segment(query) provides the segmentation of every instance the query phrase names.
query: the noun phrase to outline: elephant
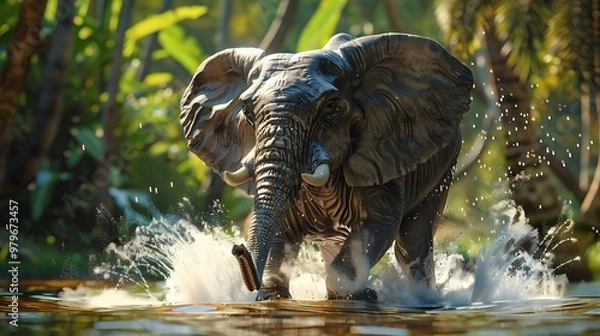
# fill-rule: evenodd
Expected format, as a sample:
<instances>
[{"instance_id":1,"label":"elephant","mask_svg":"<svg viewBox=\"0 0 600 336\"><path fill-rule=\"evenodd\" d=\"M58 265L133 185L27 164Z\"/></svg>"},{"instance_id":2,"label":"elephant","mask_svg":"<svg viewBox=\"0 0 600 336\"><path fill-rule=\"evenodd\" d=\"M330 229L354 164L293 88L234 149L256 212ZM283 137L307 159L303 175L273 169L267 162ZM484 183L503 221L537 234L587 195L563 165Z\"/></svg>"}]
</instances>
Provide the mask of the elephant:
<instances>
[{"instance_id":1,"label":"elephant","mask_svg":"<svg viewBox=\"0 0 600 336\"><path fill-rule=\"evenodd\" d=\"M433 237L443 212L462 143L460 125L470 105L473 80L471 71L436 41L422 36L394 33L357 37L340 33L331 38L322 49L293 53L266 53L258 48L232 48L221 51L206 59L198 68L182 96L180 119L189 150L222 177L225 182L242 189L255 198L245 245L234 245L232 252L238 259L247 290L257 291L256 300L291 298L288 277L282 270L283 263L293 263L298 256L300 244L306 241L316 244L325 262L327 298L377 301L377 292L366 287L371 269L392 246L403 273L414 283L434 288Z\"/></svg>"}]
</instances>

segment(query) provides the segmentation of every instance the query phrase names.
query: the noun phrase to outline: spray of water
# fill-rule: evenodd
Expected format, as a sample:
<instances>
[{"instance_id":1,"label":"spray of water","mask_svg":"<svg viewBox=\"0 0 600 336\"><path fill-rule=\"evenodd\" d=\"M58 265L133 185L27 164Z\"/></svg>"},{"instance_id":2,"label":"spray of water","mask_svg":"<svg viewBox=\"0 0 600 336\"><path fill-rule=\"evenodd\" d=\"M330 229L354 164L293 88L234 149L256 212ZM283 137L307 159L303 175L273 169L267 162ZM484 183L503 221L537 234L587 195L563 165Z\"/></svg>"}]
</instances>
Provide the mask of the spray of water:
<instances>
[{"instance_id":1,"label":"spray of water","mask_svg":"<svg viewBox=\"0 0 600 336\"><path fill-rule=\"evenodd\" d=\"M540 298L553 298L562 296L565 290L567 280L565 275L556 276L551 266L554 258L553 251L561 242L553 244L553 240L559 232L551 232L540 245L538 232L524 222L525 218L518 209L508 202L503 202L493 209L496 213L498 233L490 245L478 258L475 269L472 296L472 301L516 300ZM520 217L522 222L513 222Z\"/></svg>"},{"instance_id":2,"label":"spray of water","mask_svg":"<svg viewBox=\"0 0 600 336\"><path fill-rule=\"evenodd\" d=\"M139 227L134 238L123 246L110 245L106 251L108 260L94 270L105 277L120 279L117 288L123 288L120 301L114 298L120 291L114 291L93 294L84 289L63 292L64 299L88 297L88 304L98 306L109 306L113 303L126 301L134 304L140 302L130 300L131 287L136 288L141 297L147 297L145 304L170 304L200 302L251 302L256 293L249 293L244 287L235 258L230 254L233 243L243 240L238 232L226 233L219 229L206 229L211 226L205 223L203 231L183 219L156 218L147 226ZM439 305L462 306L477 302L487 302L501 300L522 300L538 298L557 298L563 295L567 281L565 276L556 276L550 266L552 259L552 250L562 242L539 244L536 231L526 223L519 209L505 201L496 208L496 235L489 246L479 255L474 269L467 266L462 255L448 252L437 252L435 256L437 288L433 291L417 284L410 283L403 275L393 256L393 248L388 253L387 262L382 262L368 281L368 286L378 292L380 301L386 304L415 306L422 305ZM283 269L291 275L290 291L295 300L319 300L326 297L324 263L314 246L308 244L302 247L299 259L294 266L286 265ZM165 279L157 290L148 279L153 277ZM101 300L102 295L108 299Z\"/></svg>"}]
</instances>

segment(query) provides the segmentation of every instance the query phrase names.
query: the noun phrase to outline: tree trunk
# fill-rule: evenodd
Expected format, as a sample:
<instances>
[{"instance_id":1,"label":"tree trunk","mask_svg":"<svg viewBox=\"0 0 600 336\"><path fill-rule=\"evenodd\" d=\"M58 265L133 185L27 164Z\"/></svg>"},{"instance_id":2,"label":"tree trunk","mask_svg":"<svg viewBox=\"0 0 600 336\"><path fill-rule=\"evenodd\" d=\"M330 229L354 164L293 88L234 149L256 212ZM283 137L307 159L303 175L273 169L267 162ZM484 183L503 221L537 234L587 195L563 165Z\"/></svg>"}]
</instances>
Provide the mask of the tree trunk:
<instances>
[{"instance_id":1,"label":"tree trunk","mask_svg":"<svg viewBox=\"0 0 600 336\"><path fill-rule=\"evenodd\" d=\"M546 175L548 159L541 155L541 145L534 132L534 126L530 116L530 103L529 90L526 83L521 82L513 70L507 63L506 55L501 51L502 46L492 26L484 28L482 41L485 47L490 65L496 80L496 90L499 94L500 100L501 118L505 135L507 171L511 190L516 204L522 207L531 225L537 229L541 240L546 242L547 248L555 244L551 251L555 256L552 267L556 267L555 272L566 274L571 281L591 280L591 274L588 266L577 258L585 253L585 246L589 246L590 234L580 235L578 231L572 232L557 232L546 240L550 228L559 224L559 217L562 211L562 203L555 187ZM556 244L565 238L576 236L579 242L575 243ZM541 247L538 251L543 251L545 247Z\"/></svg>"},{"instance_id":2,"label":"tree trunk","mask_svg":"<svg viewBox=\"0 0 600 336\"><path fill-rule=\"evenodd\" d=\"M63 95L67 80L69 63L71 59L74 41L73 20L75 11L74 0L60 0L57 5L57 26L52 40L52 44L44 71L42 86L36 109L36 116L33 130L19 156L8 167L6 178L7 185L21 186L26 185L34 178L57 134L63 109Z\"/></svg>"},{"instance_id":3,"label":"tree trunk","mask_svg":"<svg viewBox=\"0 0 600 336\"><path fill-rule=\"evenodd\" d=\"M395 1L389 0L381 0L382 5L384 6L388 21L390 25L392 30L396 32L407 33L408 31L406 28L406 26L398 14L398 10L402 7L395 3Z\"/></svg>"},{"instance_id":4,"label":"tree trunk","mask_svg":"<svg viewBox=\"0 0 600 336\"><path fill-rule=\"evenodd\" d=\"M581 206L581 210L583 221L593 227L600 227L600 153L598 154L593 180L589 186L590 186ZM591 99L590 110L594 110L597 116L596 121L600 123L600 88L589 88L588 86L589 95ZM600 127L598 127L598 139L600 139ZM594 127L593 125L589 125L590 129Z\"/></svg>"},{"instance_id":5,"label":"tree trunk","mask_svg":"<svg viewBox=\"0 0 600 336\"><path fill-rule=\"evenodd\" d=\"M462 155L462 159L456 169L455 176L459 177L466 173L475 166L489 141L488 135L500 115L499 108L496 104L497 96L489 90L485 90L479 89L479 91L473 91L473 95L479 93L480 98L486 102L488 109L483 116L484 120L479 128L482 132L476 136L476 140L469 151ZM479 88L484 87L494 86L495 79L488 71L489 67L485 63L485 59L482 50L476 52L476 60L477 71L482 79L481 85L478 85Z\"/></svg>"},{"instance_id":6,"label":"tree trunk","mask_svg":"<svg viewBox=\"0 0 600 336\"><path fill-rule=\"evenodd\" d=\"M124 1L120 13L115 39L115 43L111 66L112 66L108 84L108 99L103 109L102 116L103 138L103 153L97 171L105 174L105 180L99 184L98 208L98 212L104 216L110 216L114 211L114 201L109 193L110 184L110 172L113 167L113 163L116 159L114 134L113 134L120 118L120 111L117 105L117 97L122 70L121 68L123 63L122 52L125 34L129 25L131 14L135 1L131 0L129 1ZM104 245L118 240L118 229L114 221L98 218L98 224L101 233L99 237L100 244Z\"/></svg>"},{"instance_id":7,"label":"tree trunk","mask_svg":"<svg viewBox=\"0 0 600 336\"><path fill-rule=\"evenodd\" d=\"M298 9L299 1L297 0L281 0L275 17L269 29L261 42L259 47L263 49L268 53L273 53L278 51L283 43L285 38L293 24Z\"/></svg>"},{"instance_id":8,"label":"tree trunk","mask_svg":"<svg viewBox=\"0 0 600 336\"><path fill-rule=\"evenodd\" d=\"M223 49L227 44L228 39L229 35L229 21L231 16L232 6L232 0L221 0L219 19L217 28L216 41L216 49L219 50Z\"/></svg>"},{"instance_id":9,"label":"tree trunk","mask_svg":"<svg viewBox=\"0 0 600 336\"><path fill-rule=\"evenodd\" d=\"M505 156L507 164L507 171L511 190L516 204L522 207L531 224L538 229L541 235L545 236L549 228L557 223L562 209L562 203L555 187L548 178L546 174L545 163L536 153L536 149L540 144L534 132L534 126L530 116L530 104L529 90L526 84L520 81L513 68L508 65L506 55L502 50L503 46L496 34L493 24L493 19L489 19L490 26L485 27L483 32L482 41L485 46L486 56L495 78L495 84L499 99L500 109L506 144Z\"/></svg>"},{"instance_id":10,"label":"tree trunk","mask_svg":"<svg viewBox=\"0 0 600 336\"><path fill-rule=\"evenodd\" d=\"M9 46L7 53L7 60L0 81L0 181L4 181L4 177L6 165L6 158L8 150L8 137L9 131L19 106L19 97L23 90L26 80L32 56L35 50L41 42L40 31L45 11L47 4L47 0L23 0L19 19L14 36Z\"/></svg>"},{"instance_id":11,"label":"tree trunk","mask_svg":"<svg viewBox=\"0 0 600 336\"><path fill-rule=\"evenodd\" d=\"M580 101L581 103L581 134L580 159L579 182L580 189L587 190L590 186L590 165L591 149L590 145L591 135L591 114L590 97L589 86L585 85L582 85L582 89Z\"/></svg>"},{"instance_id":12,"label":"tree trunk","mask_svg":"<svg viewBox=\"0 0 600 336\"><path fill-rule=\"evenodd\" d=\"M593 179L589 186L589 189L583 202L581 208L584 219L596 228L600 227L600 0L593 0L588 4L590 5L591 33L591 43L590 41L592 59L589 66L587 78L582 78L586 81L582 88L582 94L588 96L590 116L595 116L595 120L592 119L588 125L589 129L597 129L596 141L599 149L597 155L596 167L594 172ZM590 146L589 141L584 147ZM599 237L600 233L596 231Z\"/></svg>"}]
</instances>

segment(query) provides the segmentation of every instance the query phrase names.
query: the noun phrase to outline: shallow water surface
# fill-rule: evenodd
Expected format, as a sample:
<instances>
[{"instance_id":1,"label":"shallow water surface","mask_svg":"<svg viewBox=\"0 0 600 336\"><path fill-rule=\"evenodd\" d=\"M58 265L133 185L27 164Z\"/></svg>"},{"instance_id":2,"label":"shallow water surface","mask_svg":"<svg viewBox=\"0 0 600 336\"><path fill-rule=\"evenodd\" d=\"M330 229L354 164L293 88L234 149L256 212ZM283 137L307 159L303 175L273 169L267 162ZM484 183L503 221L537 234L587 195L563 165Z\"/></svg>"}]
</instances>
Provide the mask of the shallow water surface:
<instances>
[{"instance_id":1,"label":"shallow water surface","mask_svg":"<svg viewBox=\"0 0 600 336\"><path fill-rule=\"evenodd\" d=\"M510 300L471 304L463 306L409 306L346 301L304 300L285 300L269 302L251 302L167 304L123 291L112 291L104 288L113 288L113 282L41 282L25 282L25 294L19 298L18 328L8 324L12 317L3 313L0 331L18 334L119 335L141 334L178 335L371 335L491 334L498 335L516 334L533 335L600 335L600 296L574 294L556 299L535 299L515 301ZM1 310L7 312L10 299L7 292L3 292L0 301ZM80 295L58 295L64 288L79 286L75 291ZM598 284L593 284L590 288L599 288ZM104 297L96 301L90 299Z\"/></svg>"},{"instance_id":2,"label":"shallow water surface","mask_svg":"<svg viewBox=\"0 0 600 336\"><path fill-rule=\"evenodd\" d=\"M296 262L281 269L290 277L290 291L294 299L268 302L254 302L255 294L246 290L231 250L234 243L244 242L240 234L208 229L201 230L185 220L159 218L138 229L134 238L121 246L109 245L94 271L98 277L107 281L19 281L18 308L11 307L14 301L8 291L8 283L0 284L1 335L8 331L16 334L113 335L147 334L176 335L407 335L457 334L530 335L600 335L600 282L588 284L569 284L564 275L558 275L551 267L554 248L569 239L534 245L536 231L524 222L515 221L517 210L510 206L499 209L495 233L475 260L465 260L464 256L451 251L437 251L435 257L436 287L432 290L409 282L396 262L392 251L373 268L367 286L378 292L378 303L351 301L325 301L324 263L314 246L304 245ZM165 279L157 282L149 279Z\"/></svg>"}]
</instances>

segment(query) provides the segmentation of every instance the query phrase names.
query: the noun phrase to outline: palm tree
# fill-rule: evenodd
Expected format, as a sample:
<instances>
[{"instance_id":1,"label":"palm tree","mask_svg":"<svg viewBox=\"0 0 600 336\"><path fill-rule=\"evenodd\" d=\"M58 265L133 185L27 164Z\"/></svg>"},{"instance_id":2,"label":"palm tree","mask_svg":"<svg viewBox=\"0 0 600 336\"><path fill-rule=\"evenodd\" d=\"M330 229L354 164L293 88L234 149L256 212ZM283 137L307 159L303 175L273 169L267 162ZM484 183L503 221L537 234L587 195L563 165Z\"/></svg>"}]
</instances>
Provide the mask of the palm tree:
<instances>
[{"instance_id":1,"label":"palm tree","mask_svg":"<svg viewBox=\"0 0 600 336\"><path fill-rule=\"evenodd\" d=\"M582 218L575 227L586 236L578 245L574 245L561 259L583 254L588 246L592 243L594 234L590 227L600 223L600 160L598 160L592 183L586 170L589 165L589 155L586 151L590 144L590 136L584 134L595 127L591 111L595 109L596 121L600 120L599 86L600 82L600 0L553 0L533 1L489 0L452 1L439 1L437 14L442 27L456 52L468 56L477 46L485 51L487 64L495 79L495 89L502 114L501 121L505 136L507 173L515 202L523 208L531 223L545 236L549 227L557 222L562 206L556 187L548 177L548 171L554 171L557 176L581 203ZM565 83L574 83L570 91L581 96L583 121L582 168L581 183L567 183L577 180L559 165L552 163L561 161L548 153L535 133L535 124L530 112L531 100L530 82L535 73L540 78L548 77L547 69L554 71L554 76L560 77L561 89L565 89ZM573 263L565 271L573 278L586 278L590 272L580 263ZM562 66L543 68L544 62L558 64Z\"/></svg>"},{"instance_id":2,"label":"palm tree","mask_svg":"<svg viewBox=\"0 0 600 336\"><path fill-rule=\"evenodd\" d=\"M543 234L558 221L562 206L557 190L548 177L548 168L539 153L540 142L535 133L534 123L531 116L531 91L529 87L529 79L533 70L537 68L536 49L543 41L547 17L544 1L530 1L525 4L508 0L477 0L467 1L455 0L453 1L440 1L437 10L439 20L453 48L456 52L465 56L472 53L477 44L483 49L487 64L493 76L497 102L501 112L501 120L506 146L505 156L510 189L516 203L523 208L531 223Z\"/></svg>"},{"instance_id":3,"label":"palm tree","mask_svg":"<svg viewBox=\"0 0 600 336\"><path fill-rule=\"evenodd\" d=\"M581 166L579 180L579 187L586 192L582 200L581 211L583 221L592 226L600 227L600 159L597 159L595 171L591 172L589 168L592 161L590 144L595 137L597 143L600 138L600 128L598 124L600 120L600 0L555 0L555 13L549 22L546 47L548 51L545 58L547 62L554 65L548 75L555 78L554 83L560 83L562 89L569 91L574 96L579 98L581 105L582 125L587 127L582 127L581 148ZM596 136L592 135L593 128L599 131Z\"/></svg>"}]
</instances>

